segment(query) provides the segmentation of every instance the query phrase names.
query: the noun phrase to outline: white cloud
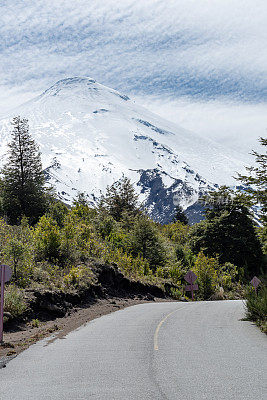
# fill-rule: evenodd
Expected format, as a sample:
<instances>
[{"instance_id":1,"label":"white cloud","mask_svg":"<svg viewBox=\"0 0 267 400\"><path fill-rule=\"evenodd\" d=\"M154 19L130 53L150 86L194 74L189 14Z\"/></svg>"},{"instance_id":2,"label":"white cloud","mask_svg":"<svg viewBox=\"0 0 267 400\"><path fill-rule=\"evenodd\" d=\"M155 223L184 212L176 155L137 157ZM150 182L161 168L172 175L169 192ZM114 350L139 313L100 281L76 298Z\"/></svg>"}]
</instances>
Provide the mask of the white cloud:
<instances>
[{"instance_id":1,"label":"white cloud","mask_svg":"<svg viewBox=\"0 0 267 400\"><path fill-rule=\"evenodd\" d=\"M249 159L248 155L252 149L259 150L260 148L258 137L267 137L267 104L232 103L215 100L210 102L198 101L193 101L185 98L172 100L165 98L157 98L152 96L142 97L137 97L134 99L139 103L141 103L147 108L163 117L172 121L185 128L193 131L202 136L218 142L243 154L244 158Z\"/></svg>"},{"instance_id":2,"label":"white cloud","mask_svg":"<svg viewBox=\"0 0 267 400\"><path fill-rule=\"evenodd\" d=\"M177 122L195 131L236 146L241 134L244 142L249 144L266 128L264 103L267 99L267 51L267 4L265 0L110 0L77 0L73 2L66 0L2 0L0 7L0 55L1 59L0 82L0 114L41 92L58 80L70 76L90 76L100 82L134 96L139 96L142 102L150 102L151 107L159 110L164 109L165 118L173 118L176 109L180 111Z\"/></svg>"}]
</instances>

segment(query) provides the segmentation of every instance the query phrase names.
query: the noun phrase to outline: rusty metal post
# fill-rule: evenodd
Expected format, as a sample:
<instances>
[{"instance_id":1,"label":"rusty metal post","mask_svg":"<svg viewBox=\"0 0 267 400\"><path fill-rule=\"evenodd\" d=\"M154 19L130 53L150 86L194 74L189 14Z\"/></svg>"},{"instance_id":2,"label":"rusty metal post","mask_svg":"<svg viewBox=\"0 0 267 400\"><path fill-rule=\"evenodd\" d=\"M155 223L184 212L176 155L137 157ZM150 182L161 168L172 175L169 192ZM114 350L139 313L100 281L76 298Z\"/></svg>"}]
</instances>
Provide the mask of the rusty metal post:
<instances>
[{"instance_id":1,"label":"rusty metal post","mask_svg":"<svg viewBox=\"0 0 267 400\"><path fill-rule=\"evenodd\" d=\"M3 341L3 321L4 303L4 294L5 276L5 267L3 264L1 267L1 293L0 310L0 343L4 342Z\"/></svg>"}]
</instances>

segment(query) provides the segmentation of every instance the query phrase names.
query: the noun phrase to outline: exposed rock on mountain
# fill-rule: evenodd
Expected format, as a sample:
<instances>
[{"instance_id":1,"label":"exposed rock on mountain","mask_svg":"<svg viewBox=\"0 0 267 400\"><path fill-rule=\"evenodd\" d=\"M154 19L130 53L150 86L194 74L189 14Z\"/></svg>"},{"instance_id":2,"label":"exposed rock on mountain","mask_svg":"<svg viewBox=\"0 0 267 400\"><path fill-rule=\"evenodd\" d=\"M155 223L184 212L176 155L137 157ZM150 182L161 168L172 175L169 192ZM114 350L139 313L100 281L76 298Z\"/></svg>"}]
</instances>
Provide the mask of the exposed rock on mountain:
<instances>
[{"instance_id":1,"label":"exposed rock on mountain","mask_svg":"<svg viewBox=\"0 0 267 400\"><path fill-rule=\"evenodd\" d=\"M111 184L124 174L134 182L142 200L153 218L161 222L171 221L174 212L173 195L179 196L181 206L187 211L192 222L198 220L200 215L196 203L200 195L220 184L232 183L232 175L237 171L242 171L243 163L236 154L231 154L222 147L181 128L137 105L126 96L114 90L97 83L93 79L76 77L62 80L58 82L38 97L13 110L8 116L0 121L0 156L3 163L7 144L10 140L10 121L13 116L20 115L29 119L31 133L39 144L47 177L56 188L58 195L63 201L70 203L78 191L87 193L90 200L93 204L105 190L106 186Z\"/></svg>"}]
</instances>

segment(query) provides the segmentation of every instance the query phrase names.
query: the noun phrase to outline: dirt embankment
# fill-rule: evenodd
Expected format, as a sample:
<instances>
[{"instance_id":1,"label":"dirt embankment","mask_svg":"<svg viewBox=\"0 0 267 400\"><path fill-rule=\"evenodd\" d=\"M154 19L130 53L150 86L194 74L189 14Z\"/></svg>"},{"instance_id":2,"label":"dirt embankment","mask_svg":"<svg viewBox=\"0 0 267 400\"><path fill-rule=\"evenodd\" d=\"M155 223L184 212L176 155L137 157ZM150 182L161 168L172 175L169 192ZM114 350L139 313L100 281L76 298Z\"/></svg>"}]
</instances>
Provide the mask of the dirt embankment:
<instances>
[{"instance_id":1,"label":"dirt embankment","mask_svg":"<svg viewBox=\"0 0 267 400\"><path fill-rule=\"evenodd\" d=\"M115 265L95 264L94 268L94 272L97 279L97 283L89 287L68 293L62 292L27 290L26 294L29 306L27 311L19 320L11 320L4 325L4 342L0 347L0 368L5 366L6 362L37 341L45 337L53 335L54 338L62 338L71 331L86 323L98 317L129 306L141 303L153 301L170 301L169 293L172 285L166 283L164 289L154 285L145 284L140 282L127 279L118 269Z\"/></svg>"}]
</instances>

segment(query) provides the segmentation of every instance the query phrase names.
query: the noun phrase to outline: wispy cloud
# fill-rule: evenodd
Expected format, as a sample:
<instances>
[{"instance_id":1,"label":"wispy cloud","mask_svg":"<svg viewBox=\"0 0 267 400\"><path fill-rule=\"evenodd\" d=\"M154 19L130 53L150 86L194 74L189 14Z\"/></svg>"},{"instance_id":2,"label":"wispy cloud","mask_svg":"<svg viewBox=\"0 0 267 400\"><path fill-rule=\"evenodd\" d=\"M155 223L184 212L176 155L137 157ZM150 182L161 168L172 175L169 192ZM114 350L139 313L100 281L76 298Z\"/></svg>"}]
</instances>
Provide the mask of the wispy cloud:
<instances>
[{"instance_id":1,"label":"wispy cloud","mask_svg":"<svg viewBox=\"0 0 267 400\"><path fill-rule=\"evenodd\" d=\"M136 96L163 96L172 102L184 98L194 103L209 102L261 103L267 101L267 30L266 26L267 14L267 4L265 0L114 0L77 0L73 3L68 0L47 1L35 0L2 0L0 8L1 21L0 28L0 55L1 59L0 80L1 84L0 105L2 111L45 89L56 81L68 76L81 75L90 76L102 83Z\"/></svg>"},{"instance_id":2,"label":"wispy cloud","mask_svg":"<svg viewBox=\"0 0 267 400\"><path fill-rule=\"evenodd\" d=\"M249 158L248 154L252 149L262 151L257 140L260 136L267 137L267 105L263 103L250 103L232 102L218 100L210 101L199 101L189 98L171 99L162 97L150 96L136 96L136 102L141 102L150 110L172 121L185 128L198 133L200 135L219 142L227 147L229 147L242 154L250 163L254 157Z\"/></svg>"}]
</instances>

